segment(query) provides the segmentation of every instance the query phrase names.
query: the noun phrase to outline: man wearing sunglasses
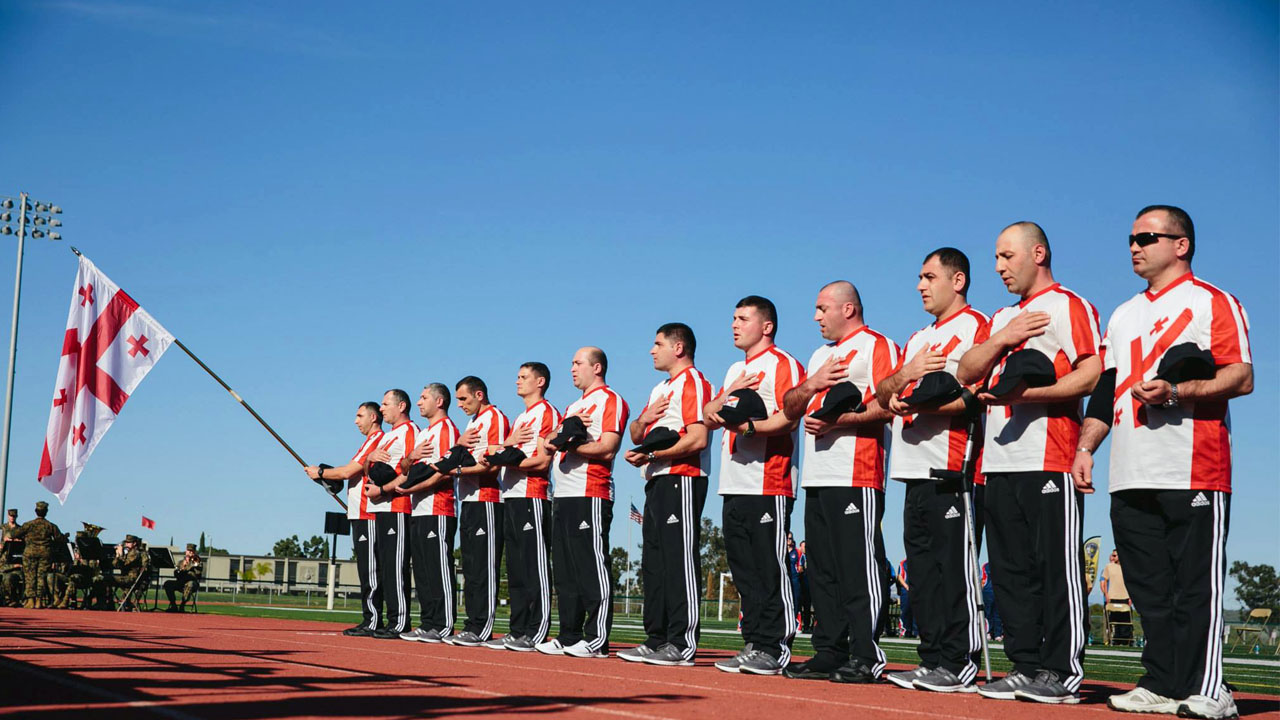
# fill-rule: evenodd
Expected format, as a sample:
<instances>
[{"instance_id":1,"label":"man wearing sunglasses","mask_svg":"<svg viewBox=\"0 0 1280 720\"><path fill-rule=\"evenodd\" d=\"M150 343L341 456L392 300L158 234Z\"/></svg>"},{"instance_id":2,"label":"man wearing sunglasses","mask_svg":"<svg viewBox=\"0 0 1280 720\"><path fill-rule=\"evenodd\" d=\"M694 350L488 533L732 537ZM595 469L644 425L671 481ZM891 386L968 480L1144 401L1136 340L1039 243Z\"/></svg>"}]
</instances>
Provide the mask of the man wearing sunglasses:
<instances>
[{"instance_id":1,"label":"man wearing sunglasses","mask_svg":"<svg viewBox=\"0 0 1280 720\"><path fill-rule=\"evenodd\" d=\"M1231 448L1228 400L1252 392L1253 382L1247 315L1237 298L1195 276L1190 266L1195 250L1195 230L1189 214L1174 206L1154 205L1139 211L1127 245L1134 274L1147 281L1147 289L1120 306L1111 316L1103 342L1104 372L1092 397L1072 469L1075 485L1084 493L1092 492L1093 453L1108 434L1112 434L1109 483L1112 522L1118 551L1126 558L1130 596L1141 615L1146 644L1142 658L1145 673L1134 690L1110 697L1107 705L1116 710L1207 718L1235 717L1237 710L1222 673L1225 552L1231 493ZM1167 354L1184 357L1199 352L1203 368L1193 380L1162 363Z\"/></svg>"},{"instance_id":2,"label":"man wearing sunglasses","mask_svg":"<svg viewBox=\"0 0 1280 720\"><path fill-rule=\"evenodd\" d=\"M965 352L955 375L963 385L985 380L989 390L977 395L987 406L982 467L986 481L984 499L989 558L1005 628L1005 653L1015 667L1005 678L978 688L979 694L989 699L1023 700L1055 704L1078 704L1087 620L1087 607L1083 580L1082 533L1083 495L1074 488L1070 473L1080 431L1082 398L1091 392L1100 374L1098 314L1089 302L1056 282L1051 267L1051 250L1043 228L1032 222L1017 222L1002 230L996 241L996 269L1009 291L1021 301L992 315L989 338ZM1023 350L1039 352L1052 366L1052 383L1034 388L1021 380L1006 390L998 378L1018 365L1010 356ZM1034 352L1019 357L1035 359Z\"/></svg>"}]
</instances>

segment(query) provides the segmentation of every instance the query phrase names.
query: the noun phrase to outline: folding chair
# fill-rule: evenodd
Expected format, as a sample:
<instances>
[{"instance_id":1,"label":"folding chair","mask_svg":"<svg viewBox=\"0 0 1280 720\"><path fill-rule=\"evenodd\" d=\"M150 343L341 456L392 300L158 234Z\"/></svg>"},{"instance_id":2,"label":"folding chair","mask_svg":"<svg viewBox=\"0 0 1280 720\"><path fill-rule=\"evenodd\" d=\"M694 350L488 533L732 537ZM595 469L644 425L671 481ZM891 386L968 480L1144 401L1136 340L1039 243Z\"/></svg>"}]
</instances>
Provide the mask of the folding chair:
<instances>
[{"instance_id":1,"label":"folding chair","mask_svg":"<svg viewBox=\"0 0 1280 720\"><path fill-rule=\"evenodd\" d=\"M1236 632L1236 640L1229 649L1233 651L1237 646L1245 642L1246 637L1252 637L1255 642L1266 636L1266 626L1272 614L1272 610L1268 608L1258 608L1252 610L1246 618L1245 623L1234 628Z\"/></svg>"},{"instance_id":2,"label":"folding chair","mask_svg":"<svg viewBox=\"0 0 1280 720\"><path fill-rule=\"evenodd\" d=\"M1135 628L1132 619L1132 607L1126 602L1108 602L1104 607L1104 643L1110 646L1123 644L1131 646L1135 645ZM1117 629L1122 631L1117 633Z\"/></svg>"}]
</instances>

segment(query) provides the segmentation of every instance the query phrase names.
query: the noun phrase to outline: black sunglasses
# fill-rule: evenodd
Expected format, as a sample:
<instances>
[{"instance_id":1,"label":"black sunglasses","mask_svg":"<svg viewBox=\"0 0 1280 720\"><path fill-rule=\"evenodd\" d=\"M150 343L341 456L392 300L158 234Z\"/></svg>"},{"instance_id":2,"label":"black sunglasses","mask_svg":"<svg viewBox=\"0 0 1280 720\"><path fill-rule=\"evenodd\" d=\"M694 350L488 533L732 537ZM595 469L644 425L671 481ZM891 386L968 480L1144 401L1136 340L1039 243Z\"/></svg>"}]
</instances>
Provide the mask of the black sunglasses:
<instances>
[{"instance_id":1,"label":"black sunglasses","mask_svg":"<svg viewBox=\"0 0 1280 720\"><path fill-rule=\"evenodd\" d=\"M1143 233L1133 234L1129 235L1128 242L1131 245L1135 243L1140 247L1146 247L1158 241L1159 238L1166 238L1175 239L1183 237L1183 235L1151 232L1145 232Z\"/></svg>"}]
</instances>

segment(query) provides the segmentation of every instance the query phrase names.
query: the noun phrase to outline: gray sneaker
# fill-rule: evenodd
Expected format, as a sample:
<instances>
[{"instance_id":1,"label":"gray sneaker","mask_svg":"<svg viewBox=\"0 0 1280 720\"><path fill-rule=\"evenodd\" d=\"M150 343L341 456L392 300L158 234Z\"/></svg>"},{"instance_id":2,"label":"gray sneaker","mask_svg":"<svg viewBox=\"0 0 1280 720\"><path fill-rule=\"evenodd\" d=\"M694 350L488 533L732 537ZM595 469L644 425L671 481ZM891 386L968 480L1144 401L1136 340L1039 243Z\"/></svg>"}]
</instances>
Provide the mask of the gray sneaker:
<instances>
[{"instance_id":1,"label":"gray sneaker","mask_svg":"<svg viewBox=\"0 0 1280 720\"><path fill-rule=\"evenodd\" d=\"M657 649L641 659L643 663L665 666L693 666L694 662L690 659L686 659L682 651L672 644L667 643Z\"/></svg>"},{"instance_id":2,"label":"gray sneaker","mask_svg":"<svg viewBox=\"0 0 1280 720\"><path fill-rule=\"evenodd\" d=\"M645 644L641 644L634 647L621 650L616 653L618 657L626 661L633 662L642 662L646 658L656 653L657 651Z\"/></svg>"},{"instance_id":3,"label":"gray sneaker","mask_svg":"<svg viewBox=\"0 0 1280 720\"><path fill-rule=\"evenodd\" d=\"M414 630L399 634L400 639L408 641L424 641L424 639L430 631L427 628L419 627Z\"/></svg>"},{"instance_id":4,"label":"gray sneaker","mask_svg":"<svg viewBox=\"0 0 1280 720\"><path fill-rule=\"evenodd\" d=\"M438 644L446 642L446 636L442 631L434 629L426 631L424 635L419 638L420 643L421 642L433 644Z\"/></svg>"},{"instance_id":5,"label":"gray sneaker","mask_svg":"<svg viewBox=\"0 0 1280 720\"><path fill-rule=\"evenodd\" d=\"M1031 684L1033 679L1017 671L1013 670L1000 680L988 683L978 687L978 694L985 698L1003 700L1015 700L1016 691Z\"/></svg>"},{"instance_id":6,"label":"gray sneaker","mask_svg":"<svg viewBox=\"0 0 1280 720\"><path fill-rule=\"evenodd\" d=\"M1076 704L1080 702L1079 695L1066 688L1056 673L1046 670L1040 670L1033 682L1015 691L1015 699L1050 704Z\"/></svg>"},{"instance_id":7,"label":"gray sneaker","mask_svg":"<svg viewBox=\"0 0 1280 720\"><path fill-rule=\"evenodd\" d=\"M519 652L533 652L536 648L535 644L529 637L518 637L511 640L511 642L507 645L507 649Z\"/></svg>"},{"instance_id":8,"label":"gray sneaker","mask_svg":"<svg viewBox=\"0 0 1280 720\"><path fill-rule=\"evenodd\" d=\"M919 666L910 670L887 673L884 676L887 680L900 687L912 690L916 689L913 683L917 679L928 675L932 670L923 666Z\"/></svg>"},{"instance_id":9,"label":"gray sneaker","mask_svg":"<svg viewBox=\"0 0 1280 720\"><path fill-rule=\"evenodd\" d=\"M739 672L766 675L774 675L781 674L783 667L782 663L777 659L760 650L753 650L740 660Z\"/></svg>"},{"instance_id":10,"label":"gray sneaker","mask_svg":"<svg viewBox=\"0 0 1280 720\"><path fill-rule=\"evenodd\" d=\"M976 685L972 682L967 684L963 682L951 671L942 667L938 667L923 676L916 678L913 682L913 686L918 689L936 692L951 693L971 693L977 691Z\"/></svg>"},{"instance_id":11,"label":"gray sneaker","mask_svg":"<svg viewBox=\"0 0 1280 720\"><path fill-rule=\"evenodd\" d=\"M752 644L748 642L740 652L732 657L718 661L713 665L718 669L725 672L735 673L740 672L741 661L746 655L752 651Z\"/></svg>"},{"instance_id":12,"label":"gray sneaker","mask_svg":"<svg viewBox=\"0 0 1280 720\"><path fill-rule=\"evenodd\" d=\"M507 649L509 635L501 638L492 638L488 641L483 643L482 646L488 649L501 650Z\"/></svg>"},{"instance_id":13,"label":"gray sneaker","mask_svg":"<svg viewBox=\"0 0 1280 720\"><path fill-rule=\"evenodd\" d=\"M469 631L464 631L453 636L453 637L447 641L456 646L469 647L479 647L485 643L476 633Z\"/></svg>"}]
</instances>

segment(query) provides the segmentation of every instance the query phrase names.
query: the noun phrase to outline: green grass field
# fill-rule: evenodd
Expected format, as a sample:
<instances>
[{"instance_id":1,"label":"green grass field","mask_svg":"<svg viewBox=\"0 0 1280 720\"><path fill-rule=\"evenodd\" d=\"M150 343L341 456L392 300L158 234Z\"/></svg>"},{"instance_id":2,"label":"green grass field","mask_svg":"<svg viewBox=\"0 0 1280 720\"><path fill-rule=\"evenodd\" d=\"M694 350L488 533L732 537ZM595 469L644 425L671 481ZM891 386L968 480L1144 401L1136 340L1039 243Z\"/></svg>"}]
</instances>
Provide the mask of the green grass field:
<instances>
[{"instance_id":1,"label":"green grass field","mask_svg":"<svg viewBox=\"0 0 1280 720\"><path fill-rule=\"evenodd\" d=\"M313 597L309 607L298 597L272 597L269 605L267 596L241 596L232 604L230 595L201 594L200 613L250 617L267 617L332 622L348 626L358 621L359 613L354 600L347 600L345 610L340 599L332 612L324 610L324 597ZM1280 657L1271 654L1275 648L1268 645L1260 656L1245 652L1228 653L1225 662L1226 679L1241 691L1280 695ZM1090 646L1086 651L1085 669L1088 679L1133 684L1141 673L1138 651L1121 648ZM703 619L700 647L708 649L739 650L742 644L734 621L716 621L712 610L711 619ZM638 643L644 639L639 614L616 612L610 640L622 643ZM881 643L890 663L912 665L918 660L911 641L887 638ZM1010 667L998 646L993 646L991 654L993 672L1004 673ZM814 651L807 636L796 638L794 650L797 655L808 656ZM507 616L504 608L500 608L494 627L500 632L506 629ZM1094 618L1095 638L1100 637L1101 618Z\"/></svg>"}]
</instances>

